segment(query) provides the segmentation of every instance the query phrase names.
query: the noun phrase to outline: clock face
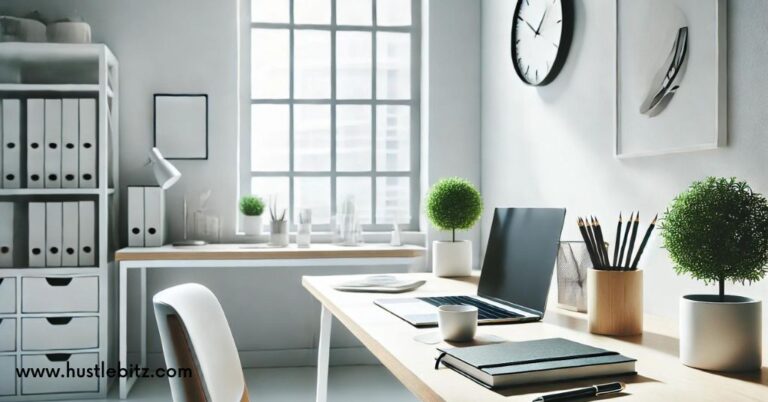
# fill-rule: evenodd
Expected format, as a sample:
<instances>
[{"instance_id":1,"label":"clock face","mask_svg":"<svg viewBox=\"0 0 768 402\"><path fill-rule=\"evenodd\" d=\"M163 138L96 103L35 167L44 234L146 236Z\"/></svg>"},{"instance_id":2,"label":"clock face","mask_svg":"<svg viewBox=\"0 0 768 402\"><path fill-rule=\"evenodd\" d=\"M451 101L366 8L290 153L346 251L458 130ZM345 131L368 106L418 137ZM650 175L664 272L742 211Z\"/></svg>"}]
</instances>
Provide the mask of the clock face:
<instances>
[{"instance_id":1,"label":"clock face","mask_svg":"<svg viewBox=\"0 0 768 402\"><path fill-rule=\"evenodd\" d=\"M523 81L531 85L544 85L552 81L558 73L564 62L570 42L572 13L570 11L570 0L519 0L515 10L512 28L512 41L511 45L513 64L518 75Z\"/></svg>"}]
</instances>

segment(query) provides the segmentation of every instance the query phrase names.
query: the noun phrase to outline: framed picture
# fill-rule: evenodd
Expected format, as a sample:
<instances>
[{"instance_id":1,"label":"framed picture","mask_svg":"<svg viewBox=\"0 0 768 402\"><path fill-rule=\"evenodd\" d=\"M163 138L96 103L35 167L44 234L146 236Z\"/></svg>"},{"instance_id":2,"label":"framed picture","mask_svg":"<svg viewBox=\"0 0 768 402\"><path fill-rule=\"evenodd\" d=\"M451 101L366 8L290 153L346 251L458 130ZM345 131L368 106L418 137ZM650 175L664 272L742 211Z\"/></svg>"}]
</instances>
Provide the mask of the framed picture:
<instances>
[{"instance_id":1,"label":"framed picture","mask_svg":"<svg viewBox=\"0 0 768 402\"><path fill-rule=\"evenodd\" d=\"M154 146L158 148L166 159L185 160L204 160L208 158L208 96L204 94L154 94Z\"/></svg>"},{"instance_id":2,"label":"framed picture","mask_svg":"<svg viewBox=\"0 0 768 402\"><path fill-rule=\"evenodd\" d=\"M618 158L646 156L711 149L726 146L727 105L726 36L726 0L616 0L616 97L615 110L616 126L615 153Z\"/></svg>"}]
</instances>

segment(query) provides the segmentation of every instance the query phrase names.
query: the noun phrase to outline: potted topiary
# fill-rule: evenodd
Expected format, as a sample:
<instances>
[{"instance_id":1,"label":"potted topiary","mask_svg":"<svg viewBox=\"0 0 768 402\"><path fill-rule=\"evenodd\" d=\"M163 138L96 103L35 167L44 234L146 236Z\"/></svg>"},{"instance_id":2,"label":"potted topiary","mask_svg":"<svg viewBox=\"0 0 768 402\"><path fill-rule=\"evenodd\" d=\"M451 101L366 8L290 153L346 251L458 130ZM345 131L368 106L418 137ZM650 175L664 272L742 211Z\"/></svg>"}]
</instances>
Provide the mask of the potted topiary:
<instances>
[{"instance_id":1,"label":"potted topiary","mask_svg":"<svg viewBox=\"0 0 768 402\"><path fill-rule=\"evenodd\" d=\"M434 274L440 277L467 276L471 274L472 264L472 243L468 240L456 241L456 230L466 230L471 228L477 221L483 209L481 194L466 180L455 176L438 181L431 189L426 197L426 213L428 218L437 229L452 232L451 241L433 241L433 259L432 264Z\"/></svg>"},{"instance_id":2,"label":"potted topiary","mask_svg":"<svg viewBox=\"0 0 768 402\"><path fill-rule=\"evenodd\" d=\"M241 198L239 205L239 209L244 216L243 218L244 226L244 231L246 235L261 235L263 227L261 215L263 214L265 205L262 199L256 196L248 195Z\"/></svg>"},{"instance_id":3,"label":"potted topiary","mask_svg":"<svg viewBox=\"0 0 768 402\"><path fill-rule=\"evenodd\" d=\"M703 369L723 371L737 371L761 369L761 301L751 298L727 294L724 287L727 281L744 283L758 281L765 276L768 259L768 203L762 195L754 193L746 182L723 178L710 178L693 183L687 191L677 196L665 214L661 227L664 246L668 251L678 274L686 273L706 283L718 283L719 294L691 294L683 296L680 302L680 359L686 365Z\"/></svg>"}]
</instances>

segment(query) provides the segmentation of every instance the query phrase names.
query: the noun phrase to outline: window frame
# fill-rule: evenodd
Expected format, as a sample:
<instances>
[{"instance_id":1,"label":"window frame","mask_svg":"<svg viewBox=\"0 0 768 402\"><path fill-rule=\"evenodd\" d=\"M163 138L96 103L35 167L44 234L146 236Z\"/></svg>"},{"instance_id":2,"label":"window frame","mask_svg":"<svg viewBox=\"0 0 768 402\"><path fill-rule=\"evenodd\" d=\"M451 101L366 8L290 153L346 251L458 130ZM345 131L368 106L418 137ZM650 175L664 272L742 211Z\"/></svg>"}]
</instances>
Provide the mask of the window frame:
<instances>
[{"instance_id":1,"label":"window frame","mask_svg":"<svg viewBox=\"0 0 768 402\"><path fill-rule=\"evenodd\" d=\"M296 177L328 177L331 183L330 194L331 217L337 212L336 191L338 177L362 177L371 178L371 221L376 222L377 202L377 177L406 177L410 179L410 221L399 225L402 231L416 231L420 230L421 172L421 26L422 0L411 0L411 26L377 26L377 0L372 0L372 20L370 26L336 25L336 0L330 0L331 14L330 24L294 24L294 0L289 0L289 23L251 22L251 0L242 0L240 18L240 61L239 65L240 119L239 151L237 156L238 186L238 197L250 193L252 177L287 177L289 190L288 211L291 231L295 231L297 226L293 220L295 205L294 181ZM286 29L289 33L289 93L286 99L252 99L250 74L251 70L251 31L258 28L275 29ZM256 104L289 105L289 171L251 171L251 106ZM295 35L296 30L313 30L330 32L331 44L330 66L331 78L330 98L308 99L298 99L294 97ZM330 128L330 171L294 171L295 155L294 105L329 105L331 113ZM371 97L364 99L336 99L336 49L338 31L347 32L371 32L371 87ZM371 105L371 167L369 171L337 171L336 140L337 136L336 105ZM411 45L410 99L377 99L377 32L409 33ZM404 105L410 107L410 171L377 171L377 109L378 105ZM365 232L379 232L392 230L392 223L370 223L362 225ZM313 224L313 232L328 232L331 228L329 224ZM238 233L242 233L238 219Z\"/></svg>"}]
</instances>

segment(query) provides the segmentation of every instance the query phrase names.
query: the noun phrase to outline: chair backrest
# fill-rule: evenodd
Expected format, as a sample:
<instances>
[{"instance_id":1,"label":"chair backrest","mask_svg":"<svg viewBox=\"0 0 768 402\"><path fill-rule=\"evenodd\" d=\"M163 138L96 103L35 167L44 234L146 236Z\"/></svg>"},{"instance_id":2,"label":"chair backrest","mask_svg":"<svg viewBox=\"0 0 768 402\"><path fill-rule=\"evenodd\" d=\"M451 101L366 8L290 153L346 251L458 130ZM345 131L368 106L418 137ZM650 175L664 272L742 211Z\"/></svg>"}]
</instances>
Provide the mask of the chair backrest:
<instances>
[{"instance_id":1,"label":"chair backrest","mask_svg":"<svg viewBox=\"0 0 768 402\"><path fill-rule=\"evenodd\" d=\"M228 323L222 308L214 294L207 288L199 284L189 283L168 288L154 295L153 303L167 368L189 368L193 374L188 377L169 377L174 402L249 402L249 397L237 349Z\"/></svg>"}]
</instances>

